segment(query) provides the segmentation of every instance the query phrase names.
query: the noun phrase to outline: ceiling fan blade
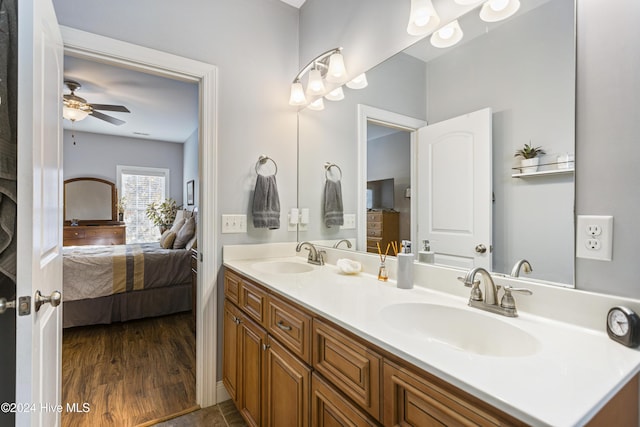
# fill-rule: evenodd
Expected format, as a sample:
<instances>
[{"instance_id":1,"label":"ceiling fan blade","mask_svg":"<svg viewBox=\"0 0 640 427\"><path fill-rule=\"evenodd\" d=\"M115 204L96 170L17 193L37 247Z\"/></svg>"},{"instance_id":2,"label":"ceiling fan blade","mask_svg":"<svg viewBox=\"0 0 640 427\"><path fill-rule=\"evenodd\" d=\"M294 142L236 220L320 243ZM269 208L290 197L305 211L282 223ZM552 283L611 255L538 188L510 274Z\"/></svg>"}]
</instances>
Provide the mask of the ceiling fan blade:
<instances>
[{"instance_id":1,"label":"ceiling fan blade","mask_svg":"<svg viewBox=\"0 0 640 427\"><path fill-rule=\"evenodd\" d=\"M130 113L130 111L127 107L120 105L97 104L96 104L90 104L93 109L96 110L112 111L117 112L121 112Z\"/></svg>"},{"instance_id":2,"label":"ceiling fan blade","mask_svg":"<svg viewBox=\"0 0 640 427\"><path fill-rule=\"evenodd\" d=\"M94 117L108 122L115 125L119 126L126 123L125 121L116 118L99 112L94 110L90 115Z\"/></svg>"}]
</instances>

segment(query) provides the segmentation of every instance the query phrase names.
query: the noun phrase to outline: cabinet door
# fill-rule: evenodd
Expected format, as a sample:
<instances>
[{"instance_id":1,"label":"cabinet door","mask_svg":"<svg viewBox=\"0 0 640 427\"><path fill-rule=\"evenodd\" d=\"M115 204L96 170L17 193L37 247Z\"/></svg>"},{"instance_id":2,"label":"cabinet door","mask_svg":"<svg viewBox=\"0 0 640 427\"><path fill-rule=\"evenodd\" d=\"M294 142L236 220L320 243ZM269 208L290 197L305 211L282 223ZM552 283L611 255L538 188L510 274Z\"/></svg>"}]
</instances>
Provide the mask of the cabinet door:
<instances>
[{"instance_id":1,"label":"cabinet door","mask_svg":"<svg viewBox=\"0 0 640 427\"><path fill-rule=\"evenodd\" d=\"M237 407L249 426L261 426L263 413L262 404L262 392L265 363L264 352L266 348L266 342L267 336L266 331L250 320L247 316L243 315L240 322L239 335L239 378L240 382L239 393L239 397Z\"/></svg>"},{"instance_id":2,"label":"cabinet door","mask_svg":"<svg viewBox=\"0 0 640 427\"><path fill-rule=\"evenodd\" d=\"M373 427L379 425L357 407L353 405L344 397L335 390L317 374L313 372L312 377L311 406L311 427Z\"/></svg>"},{"instance_id":3,"label":"cabinet door","mask_svg":"<svg viewBox=\"0 0 640 427\"><path fill-rule=\"evenodd\" d=\"M309 368L275 340L269 337L268 349L266 353L267 363L267 373L264 386L266 415L264 425L270 427L307 427L309 423L309 407L311 372Z\"/></svg>"},{"instance_id":4,"label":"cabinet door","mask_svg":"<svg viewBox=\"0 0 640 427\"><path fill-rule=\"evenodd\" d=\"M224 306L223 329L223 383L227 391L238 407L238 376L239 372L238 363L238 337L240 318L241 315L238 309L225 299Z\"/></svg>"}]
</instances>

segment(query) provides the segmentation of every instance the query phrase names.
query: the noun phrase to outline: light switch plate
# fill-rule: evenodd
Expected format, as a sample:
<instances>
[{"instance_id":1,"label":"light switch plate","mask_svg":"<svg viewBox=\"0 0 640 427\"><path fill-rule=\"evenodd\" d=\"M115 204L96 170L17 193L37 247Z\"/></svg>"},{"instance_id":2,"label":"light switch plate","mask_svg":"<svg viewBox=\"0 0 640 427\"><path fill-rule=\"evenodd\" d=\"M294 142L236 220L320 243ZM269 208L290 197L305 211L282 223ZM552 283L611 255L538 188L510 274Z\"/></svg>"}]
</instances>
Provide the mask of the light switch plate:
<instances>
[{"instance_id":1,"label":"light switch plate","mask_svg":"<svg viewBox=\"0 0 640 427\"><path fill-rule=\"evenodd\" d=\"M246 215L242 214L222 214L222 234L239 233L246 233L247 229L247 219Z\"/></svg>"},{"instance_id":2,"label":"light switch plate","mask_svg":"<svg viewBox=\"0 0 640 427\"><path fill-rule=\"evenodd\" d=\"M356 215L354 214L344 214L343 219L344 217L344 222L342 226L339 228L345 230L350 229L355 229L356 227Z\"/></svg>"}]
</instances>

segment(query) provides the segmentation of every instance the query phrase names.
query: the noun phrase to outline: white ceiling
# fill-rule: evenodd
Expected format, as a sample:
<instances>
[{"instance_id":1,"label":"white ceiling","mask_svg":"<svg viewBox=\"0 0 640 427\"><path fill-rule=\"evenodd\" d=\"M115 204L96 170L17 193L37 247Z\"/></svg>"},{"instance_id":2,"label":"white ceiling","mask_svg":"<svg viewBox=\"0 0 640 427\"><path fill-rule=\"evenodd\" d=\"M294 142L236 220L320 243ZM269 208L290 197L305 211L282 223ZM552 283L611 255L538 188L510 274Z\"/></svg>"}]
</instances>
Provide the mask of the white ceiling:
<instances>
[{"instance_id":1,"label":"white ceiling","mask_svg":"<svg viewBox=\"0 0 640 427\"><path fill-rule=\"evenodd\" d=\"M63 128L86 132L182 143L198 128L198 84L188 83L68 56L64 56L64 77L79 82L82 86L75 94L85 99L89 103L125 105L132 113L100 111L105 114L124 120L125 124L118 126L90 116L83 120L73 124L65 119Z\"/></svg>"},{"instance_id":2,"label":"white ceiling","mask_svg":"<svg viewBox=\"0 0 640 427\"><path fill-rule=\"evenodd\" d=\"M297 8L299 8L303 5L306 0L281 0L281 1Z\"/></svg>"}]
</instances>

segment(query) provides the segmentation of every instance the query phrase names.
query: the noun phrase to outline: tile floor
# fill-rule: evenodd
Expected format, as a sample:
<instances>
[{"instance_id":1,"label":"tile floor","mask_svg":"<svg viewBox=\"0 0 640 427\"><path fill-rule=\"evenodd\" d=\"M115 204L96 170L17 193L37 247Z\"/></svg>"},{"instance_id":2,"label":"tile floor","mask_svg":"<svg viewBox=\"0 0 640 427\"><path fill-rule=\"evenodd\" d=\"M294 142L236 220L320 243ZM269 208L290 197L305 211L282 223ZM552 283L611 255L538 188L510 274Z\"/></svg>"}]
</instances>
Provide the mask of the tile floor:
<instances>
[{"instance_id":1,"label":"tile floor","mask_svg":"<svg viewBox=\"0 0 640 427\"><path fill-rule=\"evenodd\" d=\"M246 424L230 399L217 405L199 410L168 421L156 424L152 427L246 427Z\"/></svg>"}]
</instances>

